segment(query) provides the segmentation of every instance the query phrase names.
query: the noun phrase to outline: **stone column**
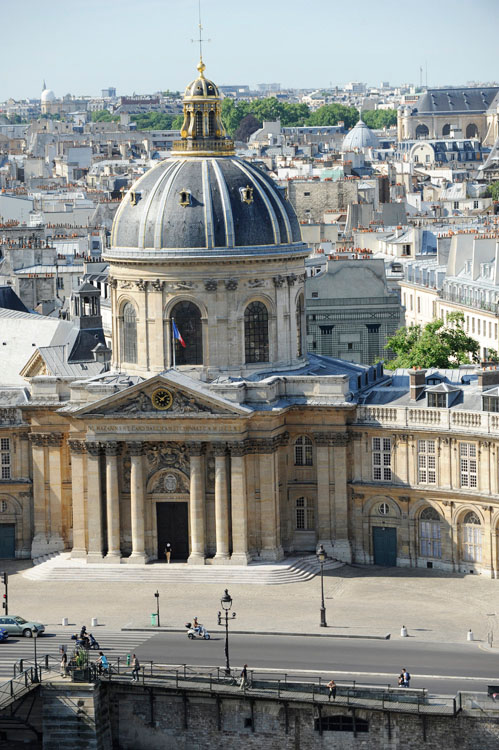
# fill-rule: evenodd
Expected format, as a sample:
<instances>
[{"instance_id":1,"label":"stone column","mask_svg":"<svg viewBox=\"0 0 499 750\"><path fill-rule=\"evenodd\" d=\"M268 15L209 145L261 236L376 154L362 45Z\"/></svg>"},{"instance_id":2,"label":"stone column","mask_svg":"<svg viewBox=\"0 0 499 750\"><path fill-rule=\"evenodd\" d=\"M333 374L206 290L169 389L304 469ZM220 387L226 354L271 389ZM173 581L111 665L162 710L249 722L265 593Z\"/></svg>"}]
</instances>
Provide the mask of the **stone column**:
<instances>
[{"instance_id":1,"label":"stone column","mask_svg":"<svg viewBox=\"0 0 499 750\"><path fill-rule=\"evenodd\" d=\"M443 500L441 509L443 513L444 520L441 524L442 550L442 562L445 569L453 571L456 569L456 563L459 559L459 551L457 548L458 542L457 530L453 526L453 502L448 500Z\"/></svg>"},{"instance_id":2,"label":"stone column","mask_svg":"<svg viewBox=\"0 0 499 750\"><path fill-rule=\"evenodd\" d=\"M233 546L231 558L231 564L246 564L252 559L249 551L247 497L246 476L246 447L244 442L230 444L231 460L231 477L232 541Z\"/></svg>"},{"instance_id":3,"label":"stone column","mask_svg":"<svg viewBox=\"0 0 499 750\"><path fill-rule=\"evenodd\" d=\"M491 490L491 484L490 471L491 463L490 459L491 443L488 441L480 441L477 448L478 487L478 491L490 494Z\"/></svg>"},{"instance_id":4,"label":"stone column","mask_svg":"<svg viewBox=\"0 0 499 750\"><path fill-rule=\"evenodd\" d=\"M48 553L51 551L49 547L48 540L46 513L46 447L48 443L48 436L40 433L34 433L30 435L32 445L33 463L33 518L34 534L31 549L31 557L36 558Z\"/></svg>"},{"instance_id":5,"label":"stone column","mask_svg":"<svg viewBox=\"0 0 499 750\"><path fill-rule=\"evenodd\" d=\"M49 475L47 515L47 521L49 541L51 552L64 550L65 545L62 536L62 506L63 502L62 491L62 477L61 450L63 442L63 433L50 433L48 436L48 453Z\"/></svg>"},{"instance_id":6,"label":"stone column","mask_svg":"<svg viewBox=\"0 0 499 750\"><path fill-rule=\"evenodd\" d=\"M107 527L107 554L104 561L111 563L119 563L121 560L120 537L120 515L119 492L119 482L118 459L121 449L121 444L116 441L109 441L104 444L106 459L106 505Z\"/></svg>"},{"instance_id":7,"label":"stone column","mask_svg":"<svg viewBox=\"0 0 499 750\"><path fill-rule=\"evenodd\" d=\"M144 522L145 504L145 494L143 470L143 460L144 446L142 442L128 442L127 444L129 453L131 458L131 473L130 482L131 504L131 522L132 544L132 553L128 560L129 563L144 564L147 560L145 550L145 526Z\"/></svg>"},{"instance_id":8,"label":"stone column","mask_svg":"<svg viewBox=\"0 0 499 750\"><path fill-rule=\"evenodd\" d=\"M148 301L149 306L147 322L149 342L149 370L152 372L162 372L167 366L165 355L165 337L163 327L166 325L163 319L163 290L165 282L158 279L148 282L149 286Z\"/></svg>"},{"instance_id":9,"label":"stone column","mask_svg":"<svg viewBox=\"0 0 499 750\"><path fill-rule=\"evenodd\" d=\"M188 443L187 446L190 456L190 492L189 511L190 533L190 554L188 560L188 564L198 564L203 565L205 562L205 541L206 537L205 526L205 498L204 463L203 459L204 449L203 443Z\"/></svg>"},{"instance_id":10,"label":"stone column","mask_svg":"<svg viewBox=\"0 0 499 750\"><path fill-rule=\"evenodd\" d=\"M100 459L102 451L100 443L91 441L86 441L87 459L87 518L88 540L88 549L87 562L101 562L103 558L103 514L102 491L102 483L100 463Z\"/></svg>"},{"instance_id":11,"label":"stone column","mask_svg":"<svg viewBox=\"0 0 499 750\"><path fill-rule=\"evenodd\" d=\"M23 479L29 479L31 475L30 471L29 452L29 433L25 432L20 434L20 450L21 454L20 461L20 477Z\"/></svg>"},{"instance_id":12,"label":"stone column","mask_svg":"<svg viewBox=\"0 0 499 750\"><path fill-rule=\"evenodd\" d=\"M253 446L259 458L260 495L261 513L261 558L265 560L280 560L283 556L283 552L280 539L280 526L278 500L278 475L276 463L277 459L277 444L271 439L260 439L255 441Z\"/></svg>"},{"instance_id":13,"label":"stone column","mask_svg":"<svg viewBox=\"0 0 499 750\"><path fill-rule=\"evenodd\" d=\"M85 484L84 479L85 475L84 464L86 445L84 441L78 440L69 440L69 445L71 452L72 494L72 516L73 538L73 545L71 556L77 558L86 557L87 553L86 545L85 490Z\"/></svg>"},{"instance_id":14,"label":"stone column","mask_svg":"<svg viewBox=\"0 0 499 750\"><path fill-rule=\"evenodd\" d=\"M217 564L222 564L228 562L229 554L229 516L228 497L227 474L227 453L225 443L213 443L213 450L215 457L215 517L216 539L216 554L213 562Z\"/></svg>"},{"instance_id":15,"label":"stone column","mask_svg":"<svg viewBox=\"0 0 499 750\"><path fill-rule=\"evenodd\" d=\"M333 520L331 516L330 475L330 433L315 433L314 437L316 445L316 466L317 488L317 513L318 519L317 524L318 546L322 544L329 555L333 554L332 542L333 530Z\"/></svg>"},{"instance_id":16,"label":"stone column","mask_svg":"<svg viewBox=\"0 0 499 750\"><path fill-rule=\"evenodd\" d=\"M334 435L333 439L334 449L334 459L335 503L335 536L333 544L333 556L337 559L350 564L352 560L351 546L349 536L348 505L348 463L347 448L349 440L347 433L339 433Z\"/></svg>"},{"instance_id":17,"label":"stone column","mask_svg":"<svg viewBox=\"0 0 499 750\"><path fill-rule=\"evenodd\" d=\"M437 449L438 453L437 458L437 485L443 488L451 488L451 460L452 456L451 445L451 441L449 437L442 437L437 439Z\"/></svg>"},{"instance_id":18,"label":"stone column","mask_svg":"<svg viewBox=\"0 0 499 750\"><path fill-rule=\"evenodd\" d=\"M492 549L493 549L492 538L493 531L492 518L494 508L490 505L482 510L483 511L485 522L483 527L482 548L482 561L481 570L482 574L492 578L495 578L495 567Z\"/></svg>"}]
</instances>

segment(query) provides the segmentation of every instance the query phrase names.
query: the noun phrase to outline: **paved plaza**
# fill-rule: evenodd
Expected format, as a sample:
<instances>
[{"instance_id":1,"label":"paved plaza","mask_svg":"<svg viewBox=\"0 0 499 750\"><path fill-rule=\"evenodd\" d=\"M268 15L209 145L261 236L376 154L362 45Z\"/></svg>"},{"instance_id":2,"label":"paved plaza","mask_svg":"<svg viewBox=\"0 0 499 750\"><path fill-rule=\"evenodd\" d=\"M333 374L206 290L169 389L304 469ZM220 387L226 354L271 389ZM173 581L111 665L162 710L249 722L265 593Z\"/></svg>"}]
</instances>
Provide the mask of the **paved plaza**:
<instances>
[{"instance_id":1,"label":"paved plaza","mask_svg":"<svg viewBox=\"0 0 499 750\"><path fill-rule=\"evenodd\" d=\"M452 575L432 570L344 566L325 571L324 582L328 629L319 628L320 575L301 582L276 585L241 584L234 581L228 584L237 618L231 627L235 630L340 635L391 635L392 639L399 638L401 625L407 625L410 638L427 641L465 642L469 627L473 630L476 639L486 642L489 630L495 627L499 648L499 619L488 615L499 611L499 582L482 577ZM69 617L70 628L90 623L91 617L97 617L99 624L116 629L123 627L149 627L151 613L156 610L155 590L160 592L161 626L180 628L195 615L209 628L216 629L216 617L225 586L221 569L213 569L214 583L175 581L174 571L160 564L143 567L143 581L99 582L32 580L26 576L34 569L30 561L11 561L2 566L9 572L9 612L41 620L49 629L60 626L63 617ZM161 581L161 571L168 580Z\"/></svg>"}]
</instances>

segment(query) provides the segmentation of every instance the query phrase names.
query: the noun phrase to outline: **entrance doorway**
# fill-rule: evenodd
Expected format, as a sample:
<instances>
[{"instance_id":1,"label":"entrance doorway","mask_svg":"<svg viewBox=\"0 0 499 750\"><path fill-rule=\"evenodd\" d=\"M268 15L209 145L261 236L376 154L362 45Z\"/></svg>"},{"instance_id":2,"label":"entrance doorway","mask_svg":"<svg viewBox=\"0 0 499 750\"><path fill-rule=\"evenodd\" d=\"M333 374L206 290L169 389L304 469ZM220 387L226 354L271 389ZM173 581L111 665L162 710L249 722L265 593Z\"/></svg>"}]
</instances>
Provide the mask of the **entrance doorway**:
<instances>
[{"instance_id":1,"label":"entrance doorway","mask_svg":"<svg viewBox=\"0 0 499 750\"><path fill-rule=\"evenodd\" d=\"M186 561L189 555L188 522L188 502L156 502L157 526L158 554L158 560L165 560L165 549L166 543L170 543L172 547L172 561Z\"/></svg>"},{"instance_id":2,"label":"entrance doorway","mask_svg":"<svg viewBox=\"0 0 499 750\"><path fill-rule=\"evenodd\" d=\"M397 532L396 528L386 527L373 527L373 538L374 564L384 566L396 566L397 550Z\"/></svg>"},{"instance_id":3,"label":"entrance doorway","mask_svg":"<svg viewBox=\"0 0 499 750\"><path fill-rule=\"evenodd\" d=\"M0 524L0 558L15 558L15 524Z\"/></svg>"}]
</instances>

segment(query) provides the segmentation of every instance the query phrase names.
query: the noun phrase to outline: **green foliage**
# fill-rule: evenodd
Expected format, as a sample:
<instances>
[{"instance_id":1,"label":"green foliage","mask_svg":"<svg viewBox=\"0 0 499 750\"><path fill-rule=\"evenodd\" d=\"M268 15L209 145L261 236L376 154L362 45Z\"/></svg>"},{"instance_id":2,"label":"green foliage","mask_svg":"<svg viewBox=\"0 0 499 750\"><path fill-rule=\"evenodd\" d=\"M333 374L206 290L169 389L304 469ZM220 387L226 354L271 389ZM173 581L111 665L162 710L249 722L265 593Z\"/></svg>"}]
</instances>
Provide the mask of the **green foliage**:
<instances>
[{"instance_id":1,"label":"green foliage","mask_svg":"<svg viewBox=\"0 0 499 750\"><path fill-rule=\"evenodd\" d=\"M28 120L21 117L21 115L17 114L11 114L10 116L6 116L7 121L11 124L24 124L28 122Z\"/></svg>"},{"instance_id":2,"label":"green foliage","mask_svg":"<svg viewBox=\"0 0 499 750\"><path fill-rule=\"evenodd\" d=\"M499 201L499 181L496 181L489 184L486 195L491 198L495 201Z\"/></svg>"},{"instance_id":3,"label":"green foliage","mask_svg":"<svg viewBox=\"0 0 499 750\"><path fill-rule=\"evenodd\" d=\"M312 126L333 126L338 124L338 122L343 121L347 129L351 128L358 122L359 116L358 110L354 107L350 107L337 103L331 103L318 108L315 112L311 113L306 124Z\"/></svg>"},{"instance_id":4,"label":"green foliage","mask_svg":"<svg viewBox=\"0 0 499 750\"><path fill-rule=\"evenodd\" d=\"M241 120L240 124L234 134L234 140L239 141L247 142L249 138L254 132L260 128L260 122L253 114L249 114Z\"/></svg>"},{"instance_id":5,"label":"green foliage","mask_svg":"<svg viewBox=\"0 0 499 750\"><path fill-rule=\"evenodd\" d=\"M461 364L466 364L479 361L479 345L477 341L467 335L463 328L464 320L464 315L459 312L449 314L446 325L442 319L435 320L422 327L418 325L413 325L407 328L400 328L393 337L389 339L385 348L390 349L396 354L396 358L390 361L390 369L417 367L457 368Z\"/></svg>"},{"instance_id":6,"label":"green foliage","mask_svg":"<svg viewBox=\"0 0 499 750\"><path fill-rule=\"evenodd\" d=\"M104 122L119 121L119 116L113 116L108 110L104 109L105 110L96 110L91 113L91 118L92 122Z\"/></svg>"},{"instance_id":7,"label":"green foliage","mask_svg":"<svg viewBox=\"0 0 499 750\"><path fill-rule=\"evenodd\" d=\"M136 124L138 130L166 130L177 129L172 125L173 121L179 119L174 115L165 113L153 112L148 112L134 115L133 118ZM180 121L182 122L182 116L180 116Z\"/></svg>"},{"instance_id":8,"label":"green foliage","mask_svg":"<svg viewBox=\"0 0 499 750\"><path fill-rule=\"evenodd\" d=\"M179 114L173 118L171 126L171 129L176 130L180 130L182 126L184 117L183 114Z\"/></svg>"},{"instance_id":9,"label":"green foliage","mask_svg":"<svg viewBox=\"0 0 499 750\"><path fill-rule=\"evenodd\" d=\"M362 119L369 128L374 129L380 129L396 125L397 121L397 110L393 109L388 109L386 110L370 110L362 112Z\"/></svg>"}]
</instances>

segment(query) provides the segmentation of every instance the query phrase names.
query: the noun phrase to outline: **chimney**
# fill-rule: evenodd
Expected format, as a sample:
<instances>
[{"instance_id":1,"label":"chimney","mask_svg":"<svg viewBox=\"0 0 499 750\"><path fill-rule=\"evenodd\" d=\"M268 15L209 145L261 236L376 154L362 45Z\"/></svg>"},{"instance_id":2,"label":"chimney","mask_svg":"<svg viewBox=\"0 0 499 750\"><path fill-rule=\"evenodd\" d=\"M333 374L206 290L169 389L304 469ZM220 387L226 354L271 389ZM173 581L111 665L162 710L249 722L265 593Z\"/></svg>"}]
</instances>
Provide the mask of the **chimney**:
<instances>
[{"instance_id":1,"label":"chimney","mask_svg":"<svg viewBox=\"0 0 499 750\"><path fill-rule=\"evenodd\" d=\"M495 369L483 369L478 371L478 384L480 391L490 387L494 386L499 385L499 370L494 368Z\"/></svg>"},{"instance_id":2,"label":"chimney","mask_svg":"<svg viewBox=\"0 0 499 750\"><path fill-rule=\"evenodd\" d=\"M416 401L423 392L425 388L426 382L425 378L426 374L426 370L418 369L409 370L410 390L410 397L411 401Z\"/></svg>"}]
</instances>

